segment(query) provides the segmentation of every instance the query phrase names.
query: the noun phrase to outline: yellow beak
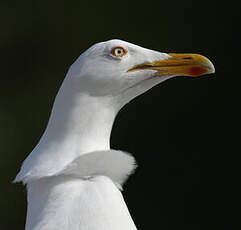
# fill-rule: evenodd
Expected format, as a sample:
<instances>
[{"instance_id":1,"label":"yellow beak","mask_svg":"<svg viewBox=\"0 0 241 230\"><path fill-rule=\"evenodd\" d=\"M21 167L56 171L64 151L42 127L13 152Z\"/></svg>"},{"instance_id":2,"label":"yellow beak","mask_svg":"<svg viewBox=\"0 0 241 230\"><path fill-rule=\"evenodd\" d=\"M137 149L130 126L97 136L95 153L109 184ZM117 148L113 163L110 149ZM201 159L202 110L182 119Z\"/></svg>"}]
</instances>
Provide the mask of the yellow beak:
<instances>
[{"instance_id":1,"label":"yellow beak","mask_svg":"<svg viewBox=\"0 0 241 230\"><path fill-rule=\"evenodd\" d=\"M168 59L163 60L159 60L152 62L148 62L141 64L135 66L128 70L128 72L146 69L156 70L158 71L154 74L157 76L165 76L169 75L178 76L189 76L194 77L206 74L214 73L215 69L213 65L209 59L201 55L197 54L179 54L169 53L171 54L167 54L171 57Z\"/></svg>"}]
</instances>

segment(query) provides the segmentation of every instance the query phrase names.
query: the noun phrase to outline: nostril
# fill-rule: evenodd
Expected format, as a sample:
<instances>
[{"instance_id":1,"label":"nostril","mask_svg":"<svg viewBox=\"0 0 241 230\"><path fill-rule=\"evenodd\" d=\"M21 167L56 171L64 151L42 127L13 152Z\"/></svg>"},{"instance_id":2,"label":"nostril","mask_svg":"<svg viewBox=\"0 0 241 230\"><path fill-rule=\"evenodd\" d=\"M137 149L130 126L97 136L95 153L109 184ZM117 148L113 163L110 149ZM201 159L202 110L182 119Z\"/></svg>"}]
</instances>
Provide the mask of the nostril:
<instances>
[{"instance_id":1,"label":"nostril","mask_svg":"<svg viewBox=\"0 0 241 230\"><path fill-rule=\"evenodd\" d=\"M192 57L183 57L183 59L192 59Z\"/></svg>"}]
</instances>

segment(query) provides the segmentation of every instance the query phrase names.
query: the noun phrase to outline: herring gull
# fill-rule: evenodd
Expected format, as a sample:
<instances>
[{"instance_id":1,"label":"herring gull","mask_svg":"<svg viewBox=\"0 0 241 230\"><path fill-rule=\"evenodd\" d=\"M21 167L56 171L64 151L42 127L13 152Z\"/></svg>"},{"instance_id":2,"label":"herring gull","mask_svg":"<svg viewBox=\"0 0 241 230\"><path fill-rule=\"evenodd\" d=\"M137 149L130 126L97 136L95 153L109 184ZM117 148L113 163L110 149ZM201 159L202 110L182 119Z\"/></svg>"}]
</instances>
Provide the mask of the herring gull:
<instances>
[{"instance_id":1,"label":"herring gull","mask_svg":"<svg viewBox=\"0 0 241 230\"><path fill-rule=\"evenodd\" d=\"M120 151L110 149L110 136L113 123L118 111L128 102L163 81L176 76L186 76L195 77L205 74L214 73L214 66L206 57L196 54L172 54L163 53L144 48L124 41L115 39L95 44L82 54L71 66L56 97L47 127L38 144L24 162L14 182L22 182L27 185L28 206L27 213L26 230L135 230L136 228L121 193L123 184L136 167L135 160L130 154Z\"/></svg>"}]
</instances>

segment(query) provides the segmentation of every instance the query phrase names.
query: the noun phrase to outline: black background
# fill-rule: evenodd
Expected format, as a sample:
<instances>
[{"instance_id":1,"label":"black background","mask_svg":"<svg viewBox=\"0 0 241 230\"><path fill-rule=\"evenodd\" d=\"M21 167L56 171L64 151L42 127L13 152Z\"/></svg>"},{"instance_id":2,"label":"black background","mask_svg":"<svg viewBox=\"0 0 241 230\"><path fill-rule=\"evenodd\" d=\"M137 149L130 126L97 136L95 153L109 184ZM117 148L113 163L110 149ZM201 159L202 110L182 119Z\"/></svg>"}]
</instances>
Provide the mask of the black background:
<instances>
[{"instance_id":1,"label":"black background","mask_svg":"<svg viewBox=\"0 0 241 230\"><path fill-rule=\"evenodd\" d=\"M240 29L241 9L237 1L128 1L37 1L0 1L0 48L1 52L0 111L0 230L24 229L26 210L26 190L21 184L11 184L23 161L37 143L46 126L54 98L70 64L85 50L96 42L117 38L149 48L165 52L187 52L200 53L210 58L215 65L216 74L197 78L180 77L166 81L138 98L121 110L114 124L111 140L112 148L130 151L136 158L140 166L125 186L124 196L138 229L183 229L187 230L212 229L241 229L240 184L240 89L241 85L240 38Z\"/></svg>"}]
</instances>

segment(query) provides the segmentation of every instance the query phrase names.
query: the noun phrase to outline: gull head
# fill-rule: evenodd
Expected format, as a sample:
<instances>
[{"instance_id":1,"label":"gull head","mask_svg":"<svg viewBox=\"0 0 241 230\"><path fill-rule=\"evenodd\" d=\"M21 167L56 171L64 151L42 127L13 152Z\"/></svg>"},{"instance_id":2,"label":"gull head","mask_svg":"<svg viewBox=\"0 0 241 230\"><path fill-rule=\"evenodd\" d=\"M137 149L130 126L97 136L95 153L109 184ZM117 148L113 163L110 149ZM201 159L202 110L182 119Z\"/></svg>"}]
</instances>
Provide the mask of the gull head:
<instances>
[{"instance_id":1,"label":"gull head","mask_svg":"<svg viewBox=\"0 0 241 230\"><path fill-rule=\"evenodd\" d=\"M115 98L125 103L163 81L176 76L184 76L195 77L206 74L214 73L214 66L208 58L198 54L181 54L169 53L169 54L148 49L120 40L115 39L95 44L83 53L74 63L70 68L67 76L71 81L74 88L78 91L87 93L94 96L105 96Z\"/></svg>"},{"instance_id":2,"label":"gull head","mask_svg":"<svg viewBox=\"0 0 241 230\"><path fill-rule=\"evenodd\" d=\"M173 53L169 54L148 49L120 40L111 40L105 42L97 43L84 52L71 66L63 83L56 97L50 118L47 128L40 141L33 151L25 161L20 172L15 181L23 180L25 182L45 176L57 175L82 154L100 150L108 150L110 146L109 142L112 125L116 115L121 108L132 99L167 79L177 76L181 76L196 77L205 74L214 73L214 67L210 61L205 57L197 54L177 54Z\"/></svg>"}]
</instances>

